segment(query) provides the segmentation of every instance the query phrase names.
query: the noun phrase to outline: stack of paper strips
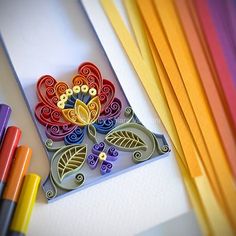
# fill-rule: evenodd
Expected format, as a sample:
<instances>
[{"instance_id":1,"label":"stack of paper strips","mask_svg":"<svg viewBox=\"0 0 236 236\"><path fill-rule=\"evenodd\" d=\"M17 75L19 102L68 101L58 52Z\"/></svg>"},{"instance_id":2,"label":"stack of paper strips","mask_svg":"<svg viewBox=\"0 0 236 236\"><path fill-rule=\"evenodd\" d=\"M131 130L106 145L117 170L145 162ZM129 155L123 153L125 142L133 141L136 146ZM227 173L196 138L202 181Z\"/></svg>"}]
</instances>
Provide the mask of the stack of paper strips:
<instances>
[{"instance_id":1,"label":"stack of paper strips","mask_svg":"<svg viewBox=\"0 0 236 236\"><path fill-rule=\"evenodd\" d=\"M234 25L236 21L236 2L232 0L221 1L217 0L125 0L121 2L110 0L101 0L100 4L89 1L83 0L82 3L115 71L119 71L122 66L122 62L117 60L113 54L106 28L102 26L96 13L102 8L127 56L168 133L175 148L176 157L191 201L196 213L204 235L233 235L236 230L236 132L236 29Z\"/></svg>"}]
</instances>

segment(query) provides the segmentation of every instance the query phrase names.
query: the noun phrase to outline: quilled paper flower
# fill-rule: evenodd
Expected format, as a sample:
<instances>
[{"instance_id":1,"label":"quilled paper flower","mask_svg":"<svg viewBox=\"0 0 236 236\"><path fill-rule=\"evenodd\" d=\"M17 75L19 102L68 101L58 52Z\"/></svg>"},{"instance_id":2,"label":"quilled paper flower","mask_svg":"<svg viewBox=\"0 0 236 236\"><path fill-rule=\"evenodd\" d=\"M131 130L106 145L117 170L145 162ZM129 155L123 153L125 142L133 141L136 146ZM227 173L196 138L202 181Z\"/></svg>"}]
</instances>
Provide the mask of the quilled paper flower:
<instances>
[{"instance_id":1,"label":"quilled paper flower","mask_svg":"<svg viewBox=\"0 0 236 236\"><path fill-rule=\"evenodd\" d=\"M78 73L72 80L72 86L70 86L64 82L59 82L49 75L42 76L37 83L37 94L40 102L36 105L35 112L36 117L41 124L45 126L47 136L54 141L59 141L64 140L65 144L80 144L83 140L87 129L92 127L100 133L105 134L111 130L116 125L116 120L120 114L122 105L120 100L115 97L115 87L111 82L103 78L98 68L92 63L87 62L80 65L78 69Z\"/></svg>"},{"instance_id":2,"label":"quilled paper flower","mask_svg":"<svg viewBox=\"0 0 236 236\"><path fill-rule=\"evenodd\" d=\"M102 175L107 174L105 173L110 173L113 167L113 164L110 162L116 161L118 157L118 153L116 149L113 146L111 147L106 151L105 150L105 143L103 142L98 143L100 144L95 144L92 149L92 153L87 157L87 162L91 169L95 169L99 164L100 162L100 171Z\"/></svg>"}]
</instances>

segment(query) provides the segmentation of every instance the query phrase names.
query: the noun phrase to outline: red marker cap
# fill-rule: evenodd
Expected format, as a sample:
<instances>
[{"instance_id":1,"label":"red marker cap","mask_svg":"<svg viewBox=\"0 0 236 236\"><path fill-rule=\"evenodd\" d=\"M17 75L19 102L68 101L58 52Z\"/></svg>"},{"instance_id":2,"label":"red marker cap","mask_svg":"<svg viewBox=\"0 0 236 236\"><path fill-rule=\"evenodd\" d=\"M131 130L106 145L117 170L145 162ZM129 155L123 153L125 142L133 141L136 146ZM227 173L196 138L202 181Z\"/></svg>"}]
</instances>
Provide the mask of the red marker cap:
<instances>
[{"instance_id":1,"label":"red marker cap","mask_svg":"<svg viewBox=\"0 0 236 236\"><path fill-rule=\"evenodd\" d=\"M14 126L10 126L12 127L8 127L0 150L0 197L1 197L3 189L3 185L4 186L7 179L8 175L11 165L12 161L15 151L20 139L21 135L21 130L18 128Z\"/></svg>"}]
</instances>

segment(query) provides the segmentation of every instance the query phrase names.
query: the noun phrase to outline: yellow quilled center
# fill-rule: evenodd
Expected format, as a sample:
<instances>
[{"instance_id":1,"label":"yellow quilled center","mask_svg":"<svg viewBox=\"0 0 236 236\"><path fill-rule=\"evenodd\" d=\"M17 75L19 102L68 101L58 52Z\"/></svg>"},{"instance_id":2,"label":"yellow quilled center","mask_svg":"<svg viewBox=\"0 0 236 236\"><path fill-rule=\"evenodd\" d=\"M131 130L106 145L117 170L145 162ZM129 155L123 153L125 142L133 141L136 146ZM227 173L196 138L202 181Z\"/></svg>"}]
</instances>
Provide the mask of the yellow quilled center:
<instances>
[{"instance_id":1,"label":"yellow quilled center","mask_svg":"<svg viewBox=\"0 0 236 236\"><path fill-rule=\"evenodd\" d=\"M99 155L99 160L101 161L105 161L107 157L106 153L105 152L101 152Z\"/></svg>"},{"instance_id":2,"label":"yellow quilled center","mask_svg":"<svg viewBox=\"0 0 236 236\"><path fill-rule=\"evenodd\" d=\"M81 87L79 86L74 86L73 89L67 89L65 94L60 95L60 99L57 104L57 105L62 111L63 116L65 120L73 124L80 126L85 126L93 123L96 122L100 114L101 110L101 104L98 96L96 96L97 92L95 88L90 88L86 85L82 85ZM71 102L71 98L73 98L75 102L74 103L74 107L72 108L65 108L67 103ZM87 104L80 100L85 96L86 96L90 98L91 99ZM78 95L80 92L82 96L78 97ZM74 99L77 98L79 99Z\"/></svg>"}]
</instances>

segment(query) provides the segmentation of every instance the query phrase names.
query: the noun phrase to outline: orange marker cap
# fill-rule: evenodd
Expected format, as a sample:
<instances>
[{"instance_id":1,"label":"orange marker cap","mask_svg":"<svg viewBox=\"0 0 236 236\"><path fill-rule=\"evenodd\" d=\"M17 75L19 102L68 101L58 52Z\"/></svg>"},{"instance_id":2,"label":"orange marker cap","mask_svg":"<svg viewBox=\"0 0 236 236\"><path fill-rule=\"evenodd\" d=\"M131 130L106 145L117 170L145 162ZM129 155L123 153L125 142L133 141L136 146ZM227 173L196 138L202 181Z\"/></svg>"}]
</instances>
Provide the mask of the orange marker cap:
<instances>
[{"instance_id":1,"label":"orange marker cap","mask_svg":"<svg viewBox=\"0 0 236 236\"><path fill-rule=\"evenodd\" d=\"M11 200L12 201L17 202L20 192L23 181L23 179L26 174L30 161L32 154L32 149L27 146L21 146L16 149L16 151L15 158L14 158L11 169L10 168L10 173L3 195L3 199Z\"/></svg>"}]
</instances>

